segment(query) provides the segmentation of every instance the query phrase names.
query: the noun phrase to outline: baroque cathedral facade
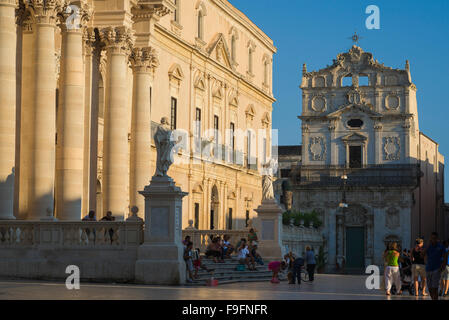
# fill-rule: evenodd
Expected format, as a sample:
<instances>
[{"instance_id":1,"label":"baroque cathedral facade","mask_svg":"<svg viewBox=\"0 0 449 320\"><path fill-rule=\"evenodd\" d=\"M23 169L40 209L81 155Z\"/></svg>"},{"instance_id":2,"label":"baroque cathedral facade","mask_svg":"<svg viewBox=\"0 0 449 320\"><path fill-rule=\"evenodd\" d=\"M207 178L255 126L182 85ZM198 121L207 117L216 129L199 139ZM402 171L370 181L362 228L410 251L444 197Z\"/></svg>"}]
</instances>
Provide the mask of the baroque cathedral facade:
<instances>
[{"instance_id":1,"label":"baroque cathedral facade","mask_svg":"<svg viewBox=\"0 0 449 320\"><path fill-rule=\"evenodd\" d=\"M438 150L438 144L420 131L418 123L417 89L412 81L409 62L405 63L405 69L393 69L373 59L373 55L354 45L349 51L339 54L330 66L310 73L303 65L302 88L302 134L301 163L293 166L290 175L293 209L303 212L316 211L322 220L329 270L359 270L370 264L383 265L382 254L387 244L395 240L404 248L410 249L416 237L421 236L428 238L433 230L440 231L443 200L443 181L444 159Z\"/></svg>"}]
</instances>

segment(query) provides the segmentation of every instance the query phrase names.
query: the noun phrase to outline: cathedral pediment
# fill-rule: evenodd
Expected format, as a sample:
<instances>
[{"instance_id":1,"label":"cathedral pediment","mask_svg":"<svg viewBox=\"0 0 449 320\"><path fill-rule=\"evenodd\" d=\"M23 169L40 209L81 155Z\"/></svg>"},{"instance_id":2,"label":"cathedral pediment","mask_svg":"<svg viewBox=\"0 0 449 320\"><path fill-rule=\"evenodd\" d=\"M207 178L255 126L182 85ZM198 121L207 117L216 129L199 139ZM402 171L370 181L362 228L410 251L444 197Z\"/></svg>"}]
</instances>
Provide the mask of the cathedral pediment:
<instances>
[{"instance_id":1,"label":"cathedral pediment","mask_svg":"<svg viewBox=\"0 0 449 320\"><path fill-rule=\"evenodd\" d=\"M219 63L225 66L230 69L232 69L232 65L229 51L225 41L224 36L222 33L217 33L209 45L206 50L210 57L215 60Z\"/></svg>"},{"instance_id":2,"label":"cathedral pediment","mask_svg":"<svg viewBox=\"0 0 449 320\"><path fill-rule=\"evenodd\" d=\"M357 133L352 133L345 136L341 137L341 140L345 142L363 142L367 140L367 137L361 134Z\"/></svg>"},{"instance_id":3,"label":"cathedral pediment","mask_svg":"<svg viewBox=\"0 0 449 320\"><path fill-rule=\"evenodd\" d=\"M354 114L363 113L371 117L375 118L379 118L383 117L383 115L379 113L374 111L367 105L352 104L348 104L339 108L339 109L328 114L327 117L332 118L340 117L342 114L346 113L350 113Z\"/></svg>"}]
</instances>

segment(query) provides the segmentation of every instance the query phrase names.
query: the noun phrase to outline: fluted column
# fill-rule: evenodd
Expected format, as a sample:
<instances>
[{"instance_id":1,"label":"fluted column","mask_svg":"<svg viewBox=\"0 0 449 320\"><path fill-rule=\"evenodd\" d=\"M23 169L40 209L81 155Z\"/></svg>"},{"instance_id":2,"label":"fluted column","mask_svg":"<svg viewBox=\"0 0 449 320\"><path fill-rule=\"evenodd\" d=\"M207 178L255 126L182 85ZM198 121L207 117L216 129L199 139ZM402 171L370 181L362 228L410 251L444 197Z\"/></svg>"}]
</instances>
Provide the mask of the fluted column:
<instances>
[{"instance_id":1,"label":"fluted column","mask_svg":"<svg viewBox=\"0 0 449 320\"><path fill-rule=\"evenodd\" d=\"M29 163L29 176L25 178L28 184L28 219L42 219L53 212L54 200L55 156L56 110L55 102L56 82L55 39L56 15L61 9L60 0L29 0L25 3L32 14L35 28L34 63L34 90L31 96L32 100L30 115L29 127L23 127L30 139L29 152L25 161Z\"/></svg>"},{"instance_id":2,"label":"fluted column","mask_svg":"<svg viewBox=\"0 0 449 320\"><path fill-rule=\"evenodd\" d=\"M18 160L19 166L19 180L18 211L18 219L27 219L28 211L28 203L30 162L29 163L32 138L31 125L33 118L32 112L33 108L34 78L34 60L35 54L34 50L35 44L35 39L31 15L27 11L23 10L21 14L23 15L19 22L22 27L22 66L21 89L20 122L20 149L19 153L20 157Z\"/></svg>"},{"instance_id":3,"label":"fluted column","mask_svg":"<svg viewBox=\"0 0 449 320\"><path fill-rule=\"evenodd\" d=\"M98 122L99 100L99 88L100 70L99 70L102 45L97 34L93 28L87 28L84 33L85 49L85 91L84 96L85 100L84 111L84 130L83 185L83 193L82 210L83 214L91 210L96 211L97 206L96 202L97 194L97 173L98 151ZM101 212L98 212L97 218L100 217Z\"/></svg>"},{"instance_id":4,"label":"fluted column","mask_svg":"<svg viewBox=\"0 0 449 320\"><path fill-rule=\"evenodd\" d=\"M83 39L82 24L68 23L72 11L64 7L60 16L60 24L62 37L60 70L59 103L57 118L56 174L56 186L55 190L56 206L56 215L59 220L79 220L81 216L81 204L83 184L84 108L84 76L83 53ZM89 18L87 7L83 6L73 14L79 15L77 20L84 24Z\"/></svg>"},{"instance_id":5,"label":"fluted column","mask_svg":"<svg viewBox=\"0 0 449 320\"><path fill-rule=\"evenodd\" d=\"M124 217L124 212L128 205L127 201L128 155L127 88L127 65L128 59L133 42L131 32L127 27L109 27L101 30L102 39L105 44L107 56L107 76L105 86L104 136L103 155L103 210L104 216L108 210L121 221Z\"/></svg>"},{"instance_id":6,"label":"fluted column","mask_svg":"<svg viewBox=\"0 0 449 320\"><path fill-rule=\"evenodd\" d=\"M0 0L0 220L7 219L14 219L13 209L14 199L14 178L15 156L15 139L16 107L16 26L15 14L16 0Z\"/></svg>"},{"instance_id":7,"label":"fluted column","mask_svg":"<svg viewBox=\"0 0 449 320\"><path fill-rule=\"evenodd\" d=\"M130 60L133 68L133 91L132 114L131 130L130 153L130 182L129 186L130 194L130 207L137 206L143 214L144 202L144 198L137 192L143 190L145 186L149 184L151 175L150 169L151 153L151 127L150 104L150 82L151 73L158 63L155 54L154 49L147 47L145 48L137 48L133 50Z\"/></svg>"}]
</instances>

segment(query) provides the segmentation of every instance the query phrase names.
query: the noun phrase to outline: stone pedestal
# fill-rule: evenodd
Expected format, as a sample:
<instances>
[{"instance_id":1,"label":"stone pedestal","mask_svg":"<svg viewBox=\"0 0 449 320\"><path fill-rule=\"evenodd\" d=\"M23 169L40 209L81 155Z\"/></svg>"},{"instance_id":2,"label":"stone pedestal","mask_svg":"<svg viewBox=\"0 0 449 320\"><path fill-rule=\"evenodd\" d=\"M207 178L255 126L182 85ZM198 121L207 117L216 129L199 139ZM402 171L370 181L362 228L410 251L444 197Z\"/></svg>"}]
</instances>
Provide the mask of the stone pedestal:
<instances>
[{"instance_id":1,"label":"stone pedestal","mask_svg":"<svg viewBox=\"0 0 449 320\"><path fill-rule=\"evenodd\" d=\"M138 192L145 197L145 226L144 243L139 247L135 270L135 281L146 284L177 285L184 284L186 279L186 267L183 258L182 233L182 198L188 194L181 191L170 177L155 177L152 178L150 185L145 187L144 191Z\"/></svg>"},{"instance_id":2,"label":"stone pedestal","mask_svg":"<svg viewBox=\"0 0 449 320\"><path fill-rule=\"evenodd\" d=\"M262 258L269 260L280 260L282 257L282 210L275 199L267 199L262 201L262 204L255 210L258 214L257 218L255 218L253 224L258 233L259 242L258 243L258 250Z\"/></svg>"}]
</instances>

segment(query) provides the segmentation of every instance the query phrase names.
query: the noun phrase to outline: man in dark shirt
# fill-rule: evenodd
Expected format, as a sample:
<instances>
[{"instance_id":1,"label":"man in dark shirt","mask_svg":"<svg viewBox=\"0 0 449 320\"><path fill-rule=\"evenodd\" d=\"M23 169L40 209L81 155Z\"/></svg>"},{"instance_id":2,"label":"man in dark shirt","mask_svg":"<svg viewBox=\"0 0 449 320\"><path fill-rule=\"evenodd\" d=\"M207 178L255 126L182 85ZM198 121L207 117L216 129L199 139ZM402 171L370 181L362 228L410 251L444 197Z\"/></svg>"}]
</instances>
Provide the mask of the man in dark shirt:
<instances>
[{"instance_id":1,"label":"man in dark shirt","mask_svg":"<svg viewBox=\"0 0 449 320\"><path fill-rule=\"evenodd\" d=\"M433 232L431 236L430 242L425 251L425 255L427 258L426 270L429 290L432 300L438 300L438 290L440 282L441 274L442 267L443 257L445 253L445 249L439 240L437 232Z\"/></svg>"},{"instance_id":2,"label":"man in dark shirt","mask_svg":"<svg viewBox=\"0 0 449 320\"><path fill-rule=\"evenodd\" d=\"M291 284L295 284L296 280L297 279L299 286L301 283L301 269L304 265L304 259L301 257L297 257L299 258L294 259L293 263L292 276L292 280Z\"/></svg>"},{"instance_id":3,"label":"man in dark shirt","mask_svg":"<svg viewBox=\"0 0 449 320\"><path fill-rule=\"evenodd\" d=\"M423 245L424 243L423 239L418 238L416 241L415 246L412 250L411 254L412 266L412 275L414 283L415 291L415 296L419 296L419 277L421 278L422 286L422 292L423 296L427 296L426 289L426 274L425 270L424 251Z\"/></svg>"}]
</instances>

